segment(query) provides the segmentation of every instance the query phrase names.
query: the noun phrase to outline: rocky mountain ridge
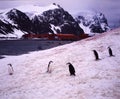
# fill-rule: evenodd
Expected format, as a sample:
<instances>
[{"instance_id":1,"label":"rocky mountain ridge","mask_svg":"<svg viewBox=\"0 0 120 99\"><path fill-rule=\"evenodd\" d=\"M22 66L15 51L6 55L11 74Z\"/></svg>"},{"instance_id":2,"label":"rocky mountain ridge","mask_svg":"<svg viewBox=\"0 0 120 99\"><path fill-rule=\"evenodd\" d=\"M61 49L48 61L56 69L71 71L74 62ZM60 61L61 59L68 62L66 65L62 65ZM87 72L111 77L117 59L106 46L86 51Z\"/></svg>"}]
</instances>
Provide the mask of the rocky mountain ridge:
<instances>
[{"instance_id":1,"label":"rocky mountain ridge","mask_svg":"<svg viewBox=\"0 0 120 99\"><path fill-rule=\"evenodd\" d=\"M107 20L104 14L99 12L87 11L82 11L78 13L76 13L78 14L74 16L76 21L78 22L80 26L84 29L85 33L102 33L107 31L111 29L109 28Z\"/></svg>"},{"instance_id":2,"label":"rocky mountain ridge","mask_svg":"<svg viewBox=\"0 0 120 99\"><path fill-rule=\"evenodd\" d=\"M50 33L54 33L54 34L58 33L67 34L72 34L79 35L84 33L84 30L86 34L87 33L85 28L83 27L89 27L91 30L91 32L98 32L100 33L109 30L105 27L108 26L107 21L108 20L104 17L105 21L100 15L101 20L97 20L97 17L94 17L92 18L96 20L89 21L83 16L80 15L74 18L70 13L64 10L61 6L54 3L53 4L47 7L42 7L30 5L29 6L25 6L17 7L12 9L4 10L0 13L0 34L4 35L13 34L13 35L16 34L17 36L16 30L21 31L22 34L26 34L30 33L35 34ZM100 22L106 25L103 30L100 25ZM82 23L84 25L79 25ZM105 16L103 14L101 15ZM89 35L89 32L88 33Z\"/></svg>"}]
</instances>

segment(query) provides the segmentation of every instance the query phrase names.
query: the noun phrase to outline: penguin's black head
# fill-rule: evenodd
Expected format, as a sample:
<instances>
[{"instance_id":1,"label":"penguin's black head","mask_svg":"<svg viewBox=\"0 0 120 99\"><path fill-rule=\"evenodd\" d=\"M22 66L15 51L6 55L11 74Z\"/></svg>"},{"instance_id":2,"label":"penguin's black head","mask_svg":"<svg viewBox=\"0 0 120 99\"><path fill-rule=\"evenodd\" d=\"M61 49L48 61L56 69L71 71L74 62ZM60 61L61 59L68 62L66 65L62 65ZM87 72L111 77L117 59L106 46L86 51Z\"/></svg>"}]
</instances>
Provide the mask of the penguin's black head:
<instances>
[{"instance_id":1,"label":"penguin's black head","mask_svg":"<svg viewBox=\"0 0 120 99\"><path fill-rule=\"evenodd\" d=\"M12 64L7 64L10 66L12 66Z\"/></svg>"},{"instance_id":2,"label":"penguin's black head","mask_svg":"<svg viewBox=\"0 0 120 99\"><path fill-rule=\"evenodd\" d=\"M49 61L49 63L53 63L53 61Z\"/></svg>"},{"instance_id":3,"label":"penguin's black head","mask_svg":"<svg viewBox=\"0 0 120 99\"><path fill-rule=\"evenodd\" d=\"M108 46L108 50L110 47L111 46Z\"/></svg>"},{"instance_id":4,"label":"penguin's black head","mask_svg":"<svg viewBox=\"0 0 120 99\"><path fill-rule=\"evenodd\" d=\"M70 65L72 63L69 62L67 63L66 64L66 65Z\"/></svg>"}]
</instances>

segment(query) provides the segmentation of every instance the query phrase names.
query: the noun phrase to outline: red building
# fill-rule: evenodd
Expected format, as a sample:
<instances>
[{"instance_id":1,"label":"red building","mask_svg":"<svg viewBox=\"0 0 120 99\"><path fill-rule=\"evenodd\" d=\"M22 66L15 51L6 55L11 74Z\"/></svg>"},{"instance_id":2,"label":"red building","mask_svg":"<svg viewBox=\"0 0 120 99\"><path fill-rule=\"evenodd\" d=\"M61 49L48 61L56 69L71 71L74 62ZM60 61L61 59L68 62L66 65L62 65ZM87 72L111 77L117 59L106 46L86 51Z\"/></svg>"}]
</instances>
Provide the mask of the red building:
<instances>
[{"instance_id":1,"label":"red building","mask_svg":"<svg viewBox=\"0 0 120 99\"><path fill-rule=\"evenodd\" d=\"M73 34L65 34L59 33L61 34L57 33L59 34L51 34L46 33L42 34L25 34L21 37L25 39L34 38L38 38L50 40L79 40L89 37L88 34L82 34L78 36Z\"/></svg>"}]
</instances>

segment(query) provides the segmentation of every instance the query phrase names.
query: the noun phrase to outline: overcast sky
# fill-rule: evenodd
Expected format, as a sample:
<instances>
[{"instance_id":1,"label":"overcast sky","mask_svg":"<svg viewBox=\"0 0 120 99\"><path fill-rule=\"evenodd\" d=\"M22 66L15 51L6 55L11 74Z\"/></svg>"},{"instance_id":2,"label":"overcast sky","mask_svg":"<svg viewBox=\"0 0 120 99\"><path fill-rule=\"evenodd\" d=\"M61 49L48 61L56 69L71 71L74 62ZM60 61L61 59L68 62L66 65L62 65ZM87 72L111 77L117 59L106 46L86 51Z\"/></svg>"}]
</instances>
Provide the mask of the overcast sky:
<instances>
[{"instance_id":1,"label":"overcast sky","mask_svg":"<svg viewBox=\"0 0 120 99\"><path fill-rule=\"evenodd\" d=\"M70 13L74 13L79 11L80 10L93 10L98 12L102 12L107 17L108 21L109 24L114 23L112 22L117 23L119 22L120 25L120 0L0 0L0 9L11 8L16 7L14 6L26 5L31 4L43 6L46 6L53 3L57 3L58 4L66 10L70 12Z\"/></svg>"}]
</instances>

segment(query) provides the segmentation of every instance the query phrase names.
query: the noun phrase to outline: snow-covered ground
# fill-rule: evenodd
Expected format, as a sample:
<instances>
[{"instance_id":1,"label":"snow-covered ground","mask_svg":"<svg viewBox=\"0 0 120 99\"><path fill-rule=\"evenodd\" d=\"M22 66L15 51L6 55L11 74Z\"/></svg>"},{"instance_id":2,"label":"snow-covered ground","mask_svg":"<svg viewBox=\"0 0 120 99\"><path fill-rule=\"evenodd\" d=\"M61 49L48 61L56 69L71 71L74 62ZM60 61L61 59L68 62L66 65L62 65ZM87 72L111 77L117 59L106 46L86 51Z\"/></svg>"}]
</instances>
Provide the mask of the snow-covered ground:
<instances>
[{"instance_id":1,"label":"snow-covered ground","mask_svg":"<svg viewBox=\"0 0 120 99\"><path fill-rule=\"evenodd\" d=\"M50 49L39 51L32 52L28 54L25 54L17 56L6 56L6 58L1 59L0 62L0 99L120 99L120 40L120 29L116 29L107 33L102 34L98 36L91 37L84 40L74 42L70 44L68 44ZM70 62L74 65L76 72L76 76L70 76L69 74L68 67L65 63ZM8 62L12 64L14 69L14 74L9 76L8 71L8 65L7 67ZM95 61L94 56L92 51L93 49L97 50L100 56L101 60L97 61ZM112 49L115 56L116 57L109 57L107 48L109 45ZM54 63L51 64L51 68L52 72L50 73L46 73L48 63L51 59Z\"/></svg>"}]
</instances>

